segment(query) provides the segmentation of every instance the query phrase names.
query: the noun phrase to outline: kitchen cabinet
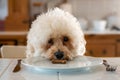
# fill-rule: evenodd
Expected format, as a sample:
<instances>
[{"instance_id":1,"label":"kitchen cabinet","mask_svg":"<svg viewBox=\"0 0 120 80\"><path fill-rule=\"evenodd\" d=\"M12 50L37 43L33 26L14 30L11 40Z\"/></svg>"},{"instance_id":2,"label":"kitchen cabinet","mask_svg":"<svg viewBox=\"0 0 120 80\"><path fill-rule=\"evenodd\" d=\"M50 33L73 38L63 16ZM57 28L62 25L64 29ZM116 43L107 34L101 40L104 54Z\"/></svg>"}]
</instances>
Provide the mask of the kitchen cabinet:
<instances>
[{"instance_id":1,"label":"kitchen cabinet","mask_svg":"<svg viewBox=\"0 0 120 80\"><path fill-rule=\"evenodd\" d=\"M85 37L87 42L86 49L86 54L87 56L102 57L119 57L120 55L120 35L118 34L108 34L104 35L106 34L102 35L96 35L98 34L94 35L90 35L89 34L85 35Z\"/></svg>"},{"instance_id":2,"label":"kitchen cabinet","mask_svg":"<svg viewBox=\"0 0 120 80\"><path fill-rule=\"evenodd\" d=\"M116 45L118 49L117 50L117 56L120 56L120 41L118 41L118 43Z\"/></svg>"},{"instance_id":3,"label":"kitchen cabinet","mask_svg":"<svg viewBox=\"0 0 120 80\"><path fill-rule=\"evenodd\" d=\"M29 15L29 0L8 0L8 16L6 17L5 24L5 31L28 31L30 22Z\"/></svg>"},{"instance_id":4,"label":"kitchen cabinet","mask_svg":"<svg viewBox=\"0 0 120 80\"><path fill-rule=\"evenodd\" d=\"M113 44L90 44L86 46L87 50L88 55L87 53L87 55L92 56L99 57L103 56L101 57L112 57L116 56L115 47Z\"/></svg>"},{"instance_id":5,"label":"kitchen cabinet","mask_svg":"<svg viewBox=\"0 0 120 80\"><path fill-rule=\"evenodd\" d=\"M23 32L0 32L0 47L3 45L26 45L27 40L26 39L27 33L29 32L25 32L21 31ZM0 54L0 59L1 57L1 52Z\"/></svg>"},{"instance_id":6,"label":"kitchen cabinet","mask_svg":"<svg viewBox=\"0 0 120 80\"><path fill-rule=\"evenodd\" d=\"M26 40L27 32L0 32L0 46L5 45L26 45Z\"/></svg>"}]
</instances>

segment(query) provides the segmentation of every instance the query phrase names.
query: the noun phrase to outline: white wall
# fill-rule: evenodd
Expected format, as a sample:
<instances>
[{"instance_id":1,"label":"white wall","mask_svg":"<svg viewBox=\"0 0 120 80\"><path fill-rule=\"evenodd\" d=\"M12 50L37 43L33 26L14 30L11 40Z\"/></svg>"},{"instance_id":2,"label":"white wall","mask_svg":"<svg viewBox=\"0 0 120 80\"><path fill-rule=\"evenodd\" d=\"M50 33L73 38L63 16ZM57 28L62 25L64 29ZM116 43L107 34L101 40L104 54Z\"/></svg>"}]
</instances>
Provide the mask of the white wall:
<instances>
[{"instance_id":1,"label":"white wall","mask_svg":"<svg viewBox=\"0 0 120 80\"><path fill-rule=\"evenodd\" d=\"M117 16L120 16L120 0L68 0L68 2L72 5L73 9L73 14L78 18L82 18L80 17L86 18L90 20L99 19L101 19L114 12L115 12L119 15ZM31 16L33 16L33 14L42 12L43 10L44 12L44 7L42 10L42 7L37 8L32 6L33 1L34 2L38 2L36 1L40 2L44 2L43 3L48 1L53 3L54 5L54 2L58 1L58 2L61 0L50 0L52 1L48 0L29 0L31 1L30 4L31 12ZM0 19L4 19L8 13L7 8L7 0L0 0Z\"/></svg>"},{"instance_id":2,"label":"white wall","mask_svg":"<svg viewBox=\"0 0 120 80\"><path fill-rule=\"evenodd\" d=\"M85 17L91 20L92 18L92 20L95 19L101 19L105 17L110 14L115 12L116 13L120 16L120 0L68 0L71 5L72 3L73 9L73 14L77 17Z\"/></svg>"},{"instance_id":3,"label":"white wall","mask_svg":"<svg viewBox=\"0 0 120 80\"><path fill-rule=\"evenodd\" d=\"M0 20L4 20L8 13L7 4L7 0L0 0Z\"/></svg>"}]
</instances>

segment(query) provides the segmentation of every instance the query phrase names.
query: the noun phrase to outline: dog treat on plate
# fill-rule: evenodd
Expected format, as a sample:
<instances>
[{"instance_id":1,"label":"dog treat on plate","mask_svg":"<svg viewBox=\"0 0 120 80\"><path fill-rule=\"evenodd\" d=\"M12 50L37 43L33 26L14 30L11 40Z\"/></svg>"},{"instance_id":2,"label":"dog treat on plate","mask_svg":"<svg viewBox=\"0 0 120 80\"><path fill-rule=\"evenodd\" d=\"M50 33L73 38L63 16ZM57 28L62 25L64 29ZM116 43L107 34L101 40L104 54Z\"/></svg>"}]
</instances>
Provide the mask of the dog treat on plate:
<instances>
[{"instance_id":1,"label":"dog treat on plate","mask_svg":"<svg viewBox=\"0 0 120 80\"><path fill-rule=\"evenodd\" d=\"M55 64L66 64L67 60L52 60L52 63Z\"/></svg>"}]
</instances>

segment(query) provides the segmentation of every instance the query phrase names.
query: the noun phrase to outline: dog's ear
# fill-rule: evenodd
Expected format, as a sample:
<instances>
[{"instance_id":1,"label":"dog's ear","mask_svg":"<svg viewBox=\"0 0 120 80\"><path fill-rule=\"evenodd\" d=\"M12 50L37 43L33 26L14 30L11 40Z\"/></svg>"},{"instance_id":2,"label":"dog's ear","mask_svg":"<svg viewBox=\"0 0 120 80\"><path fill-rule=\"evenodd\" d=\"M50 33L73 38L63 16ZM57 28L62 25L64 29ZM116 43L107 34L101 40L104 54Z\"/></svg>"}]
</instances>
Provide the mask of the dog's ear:
<instances>
[{"instance_id":1,"label":"dog's ear","mask_svg":"<svg viewBox=\"0 0 120 80\"><path fill-rule=\"evenodd\" d=\"M32 57L35 51L33 46L31 46L33 45L29 43L27 44L26 57Z\"/></svg>"}]
</instances>

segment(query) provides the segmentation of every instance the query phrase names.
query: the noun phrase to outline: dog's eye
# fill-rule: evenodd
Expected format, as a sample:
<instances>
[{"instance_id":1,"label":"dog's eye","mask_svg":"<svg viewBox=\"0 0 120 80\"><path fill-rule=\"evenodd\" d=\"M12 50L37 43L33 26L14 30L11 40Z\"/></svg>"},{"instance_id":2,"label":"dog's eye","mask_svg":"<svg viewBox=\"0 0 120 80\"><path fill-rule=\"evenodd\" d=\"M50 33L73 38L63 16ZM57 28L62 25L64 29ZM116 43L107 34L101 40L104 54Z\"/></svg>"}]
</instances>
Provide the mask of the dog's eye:
<instances>
[{"instance_id":1,"label":"dog's eye","mask_svg":"<svg viewBox=\"0 0 120 80\"><path fill-rule=\"evenodd\" d=\"M69 41L68 37L65 36L63 39L64 43L65 42Z\"/></svg>"},{"instance_id":2,"label":"dog's eye","mask_svg":"<svg viewBox=\"0 0 120 80\"><path fill-rule=\"evenodd\" d=\"M54 41L53 43L53 39L49 39L48 42L49 44L53 45Z\"/></svg>"}]
</instances>

